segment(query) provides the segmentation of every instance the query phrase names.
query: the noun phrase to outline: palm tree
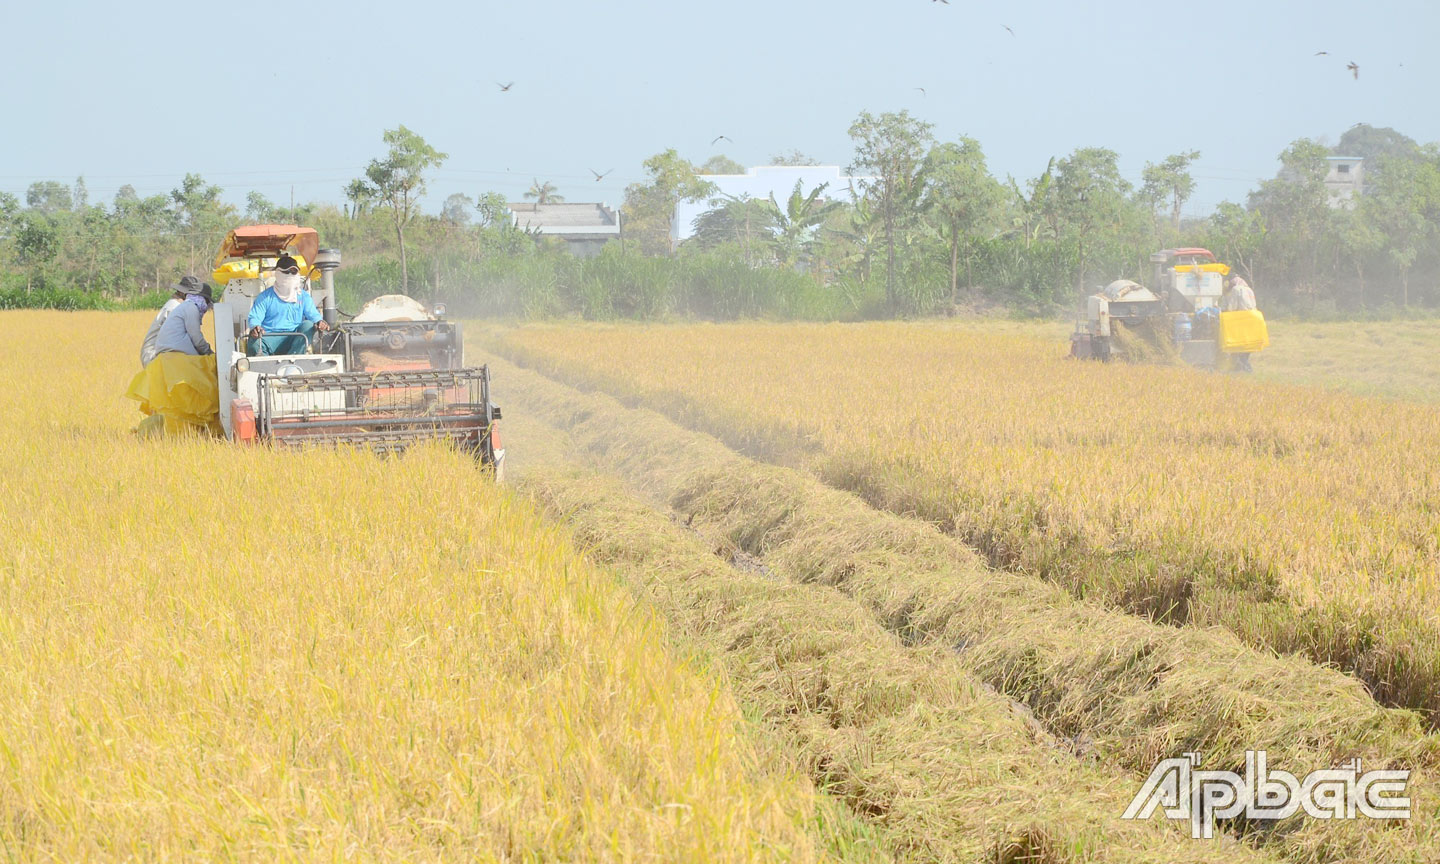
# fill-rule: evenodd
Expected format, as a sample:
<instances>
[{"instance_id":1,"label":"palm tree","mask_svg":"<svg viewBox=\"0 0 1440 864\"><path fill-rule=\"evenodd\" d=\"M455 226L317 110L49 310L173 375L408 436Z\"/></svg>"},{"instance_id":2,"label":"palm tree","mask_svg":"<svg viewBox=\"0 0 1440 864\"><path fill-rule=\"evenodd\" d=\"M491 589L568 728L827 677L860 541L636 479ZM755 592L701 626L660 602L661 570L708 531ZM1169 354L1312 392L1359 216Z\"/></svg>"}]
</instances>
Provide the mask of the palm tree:
<instances>
[{"instance_id":1,"label":"palm tree","mask_svg":"<svg viewBox=\"0 0 1440 864\"><path fill-rule=\"evenodd\" d=\"M525 199L534 199L537 205L556 203L564 203L564 198L556 194L557 188L548 181L542 182L536 179L530 189L523 194Z\"/></svg>"}]
</instances>

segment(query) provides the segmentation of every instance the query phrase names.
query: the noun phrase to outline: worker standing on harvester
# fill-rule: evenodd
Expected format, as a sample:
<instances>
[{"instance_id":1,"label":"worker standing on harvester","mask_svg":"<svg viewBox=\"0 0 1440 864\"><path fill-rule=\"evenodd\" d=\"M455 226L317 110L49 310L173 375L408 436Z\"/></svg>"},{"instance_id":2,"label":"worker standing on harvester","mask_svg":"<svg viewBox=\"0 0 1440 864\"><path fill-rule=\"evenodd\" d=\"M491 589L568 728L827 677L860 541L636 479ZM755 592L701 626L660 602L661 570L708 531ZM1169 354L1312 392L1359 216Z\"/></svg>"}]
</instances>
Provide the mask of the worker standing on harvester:
<instances>
[{"instance_id":1,"label":"worker standing on harvester","mask_svg":"<svg viewBox=\"0 0 1440 864\"><path fill-rule=\"evenodd\" d=\"M215 353L203 335L202 325L204 316L212 306L212 289L208 284L203 284L197 292L188 295L167 317L161 327L156 340L157 353L175 352L191 355L207 355Z\"/></svg>"},{"instance_id":2,"label":"worker standing on harvester","mask_svg":"<svg viewBox=\"0 0 1440 864\"><path fill-rule=\"evenodd\" d=\"M164 323L171 313L190 295L200 293L202 283L195 275L187 275L174 285L172 295L157 313L143 339L140 356L142 367L148 365L160 351L157 345L158 335Z\"/></svg>"},{"instance_id":3,"label":"worker standing on harvester","mask_svg":"<svg viewBox=\"0 0 1440 864\"><path fill-rule=\"evenodd\" d=\"M1238 275L1231 275L1224 284L1222 302L1222 311L1248 311L1257 309L1255 295L1246 281ZM1249 353L1233 353L1235 371L1246 372L1253 372Z\"/></svg>"},{"instance_id":4,"label":"worker standing on harvester","mask_svg":"<svg viewBox=\"0 0 1440 864\"><path fill-rule=\"evenodd\" d=\"M305 279L300 273L298 264L293 257L287 255L279 258L276 263L274 284L258 295L252 304L247 321L249 327L246 354L252 356L259 354L303 354L317 330L322 332L329 329L315 305L308 290L303 290Z\"/></svg>"}]
</instances>

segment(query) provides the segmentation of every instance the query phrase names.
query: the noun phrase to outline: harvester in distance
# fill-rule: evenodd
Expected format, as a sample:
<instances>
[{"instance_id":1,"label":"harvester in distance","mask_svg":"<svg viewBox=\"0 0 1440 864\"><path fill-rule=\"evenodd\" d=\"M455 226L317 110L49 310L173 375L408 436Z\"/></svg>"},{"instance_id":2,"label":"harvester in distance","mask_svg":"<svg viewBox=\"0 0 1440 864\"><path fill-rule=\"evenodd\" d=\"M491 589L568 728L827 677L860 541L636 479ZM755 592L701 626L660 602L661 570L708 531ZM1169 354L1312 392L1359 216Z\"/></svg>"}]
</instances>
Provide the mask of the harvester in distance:
<instances>
[{"instance_id":1,"label":"harvester in distance","mask_svg":"<svg viewBox=\"0 0 1440 864\"><path fill-rule=\"evenodd\" d=\"M1215 369L1222 355L1220 311L1225 279L1231 270L1206 248L1191 247L1161 250L1149 256L1152 267L1151 288L1129 280L1116 280L1086 299L1084 311L1071 336L1071 356L1106 361L1118 357L1133 360L1148 359L1140 354L1174 356L1192 366Z\"/></svg>"},{"instance_id":2,"label":"harvester in distance","mask_svg":"<svg viewBox=\"0 0 1440 864\"><path fill-rule=\"evenodd\" d=\"M405 295L385 295L368 302L357 314L341 322L332 278L342 259L338 250L319 248L316 230L292 225L239 226L227 235L215 260L214 280L225 286L214 311L220 419L226 437L238 442L267 442L281 447L343 442L391 453L420 441L447 440L472 453L500 479L505 458L498 431L501 410L490 401L490 374L487 366L465 366L461 324L445 320L443 305L429 309ZM310 283L311 296L330 329L305 340L304 354L265 354L261 339L259 352L247 355L246 323L252 302L273 280L273 268L280 255L294 256Z\"/></svg>"}]
</instances>

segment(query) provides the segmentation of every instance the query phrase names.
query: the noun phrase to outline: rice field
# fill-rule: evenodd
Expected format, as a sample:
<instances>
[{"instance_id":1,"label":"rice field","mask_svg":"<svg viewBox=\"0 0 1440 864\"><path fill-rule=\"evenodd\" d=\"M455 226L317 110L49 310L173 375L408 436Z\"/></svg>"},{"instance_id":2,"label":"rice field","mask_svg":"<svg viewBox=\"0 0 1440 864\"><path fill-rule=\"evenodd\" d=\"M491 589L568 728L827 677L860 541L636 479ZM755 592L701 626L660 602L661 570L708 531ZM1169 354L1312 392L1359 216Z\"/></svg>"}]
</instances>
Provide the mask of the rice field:
<instances>
[{"instance_id":1,"label":"rice field","mask_svg":"<svg viewBox=\"0 0 1440 864\"><path fill-rule=\"evenodd\" d=\"M572 383L604 389L712 434L750 455L800 467L887 510L931 521L978 549L992 566L1042 576L1079 597L1166 623L1224 627L1252 645L1343 669L1362 679L1382 703L1423 710L1434 724L1440 711L1440 468L1440 408L1430 404L1370 399L1305 387L1166 367L1082 364L1065 358L1066 344L980 325L878 323L857 325L804 325L524 327L502 334L502 351Z\"/></svg>"},{"instance_id":2,"label":"rice field","mask_svg":"<svg viewBox=\"0 0 1440 864\"><path fill-rule=\"evenodd\" d=\"M935 852L919 860L976 860L954 852L995 814L976 808L969 786L935 760L896 779L892 750L932 729L932 721L892 717L897 696L888 690L839 710L836 701L856 690L868 694L894 676L932 676L1009 698L1008 712L967 707L968 731L951 724L928 747L962 736L985 740L988 795L998 802L1014 791L1037 806L1006 809L1001 826L1020 833L1038 861L1104 860L1091 851L1076 858L1054 850L1092 847L1083 826L1095 823L1112 836L1127 834L1099 791L1077 807L1067 803L1073 761L1096 765L1099 777L1135 784L1158 760L1179 752L1202 751L1211 764L1242 770L1245 749L1266 749L1277 761L1309 771L1359 757L1367 764L1410 768L1418 818L1402 825L1356 821L1231 824L1231 837L1281 861L1423 861L1440 856L1434 777L1440 745L1415 712L1379 706L1360 682L1333 669L1248 647L1223 630L1170 627L1077 599L1033 576L994 571L963 545L919 520L884 513L799 471L755 463L707 436L598 392L583 393L539 374L496 361L495 367L525 423L522 440L548 442L538 473L519 462L520 484L587 535L593 552L634 564L677 624L704 632L714 628L742 688L754 630L726 631L727 616L760 618L774 609L738 610L748 576L792 609L761 654L761 684L742 698L751 709L776 715L802 754L817 746L805 736L814 717L859 743L883 723L885 743L860 743L837 778L834 757L821 747L812 770L820 787L858 798L858 811L898 836L890 845ZM613 477L669 518L621 516L588 501L589 492L550 479L546 468L568 456ZM697 534L710 554L732 564L719 588L676 559L659 526L673 531ZM1171 841L1162 861L1198 853L1217 861L1231 849ZM1063 758L1038 768L1011 768L1035 740ZM821 639L822 622L847 609L852 621L834 643ZM818 677L788 670L790 656L823 664ZM1135 839L1107 841L1121 858ZM938 826L959 831L939 850ZM877 667L876 654L913 649ZM1057 823L1046 818L1056 807L1073 815ZM922 696L906 685L903 707ZM556 430L562 430L566 447L553 449ZM863 644L863 666L848 652Z\"/></svg>"},{"instance_id":3,"label":"rice field","mask_svg":"<svg viewBox=\"0 0 1440 864\"><path fill-rule=\"evenodd\" d=\"M130 431L141 416L123 396L145 314L0 313L15 338L0 350L0 375L13 384L0 467L0 852L19 861L221 860L1045 862L1415 862L1440 860L1440 740L1429 701L1435 537L1422 531L1437 495L1423 455L1436 453L1433 407L1163 369L1069 365L1026 324L469 328L468 357L492 365L514 483L498 488L467 458L438 446L387 459L349 450L279 452L194 437L143 441ZM1199 750L1210 767L1237 769L1257 747L1297 774L1359 758L1368 766L1411 769L1412 820L1227 820L1214 841L1192 841L1186 822L1119 818L1155 761ZM35 357L58 358L37 376Z\"/></svg>"},{"instance_id":4,"label":"rice field","mask_svg":"<svg viewBox=\"0 0 1440 864\"><path fill-rule=\"evenodd\" d=\"M0 850L5 860L63 861L486 860L868 860L844 851L849 831L790 760L757 737L723 679L706 671L671 638L663 621L579 550L531 504L491 485L467 458L444 450L412 452L399 462L351 451L275 452L201 440L139 441L129 431L141 415L121 398L148 315L34 313L0 315L10 336L0 353L0 374L9 386L0 448Z\"/></svg>"},{"instance_id":5,"label":"rice field","mask_svg":"<svg viewBox=\"0 0 1440 864\"><path fill-rule=\"evenodd\" d=\"M1263 362L1257 362L1257 373L1269 379L1342 390L1363 395L1437 403L1440 397L1440 320L1375 322L1286 322L1277 330L1279 337L1263 355Z\"/></svg>"}]
</instances>

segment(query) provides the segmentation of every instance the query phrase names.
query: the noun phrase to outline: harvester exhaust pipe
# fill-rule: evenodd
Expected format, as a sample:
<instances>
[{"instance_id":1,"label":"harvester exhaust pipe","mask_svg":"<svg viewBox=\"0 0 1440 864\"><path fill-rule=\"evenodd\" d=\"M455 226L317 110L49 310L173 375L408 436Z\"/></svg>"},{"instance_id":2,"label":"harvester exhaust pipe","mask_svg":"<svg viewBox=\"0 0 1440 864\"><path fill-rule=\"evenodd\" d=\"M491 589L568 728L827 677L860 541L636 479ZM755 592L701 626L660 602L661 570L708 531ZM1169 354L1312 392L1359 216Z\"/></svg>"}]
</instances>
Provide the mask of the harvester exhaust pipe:
<instances>
[{"instance_id":1,"label":"harvester exhaust pipe","mask_svg":"<svg viewBox=\"0 0 1440 864\"><path fill-rule=\"evenodd\" d=\"M1161 289L1165 267L1169 256L1165 250L1150 254L1149 259L1152 266L1151 271L1152 281L1150 287L1157 296L1161 294Z\"/></svg>"},{"instance_id":2,"label":"harvester exhaust pipe","mask_svg":"<svg viewBox=\"0 0 1440 864\"><path fill-rule=\"evenodd\" d=\"M338 320L338 309L335 299L333 276L333 272L341 267L341 254L338 249L319 249L315 257L314 266L321 271L321 285L323 290L322 313L323 318L327 325L334 327Z\"/></svg>"}]
</instances>

